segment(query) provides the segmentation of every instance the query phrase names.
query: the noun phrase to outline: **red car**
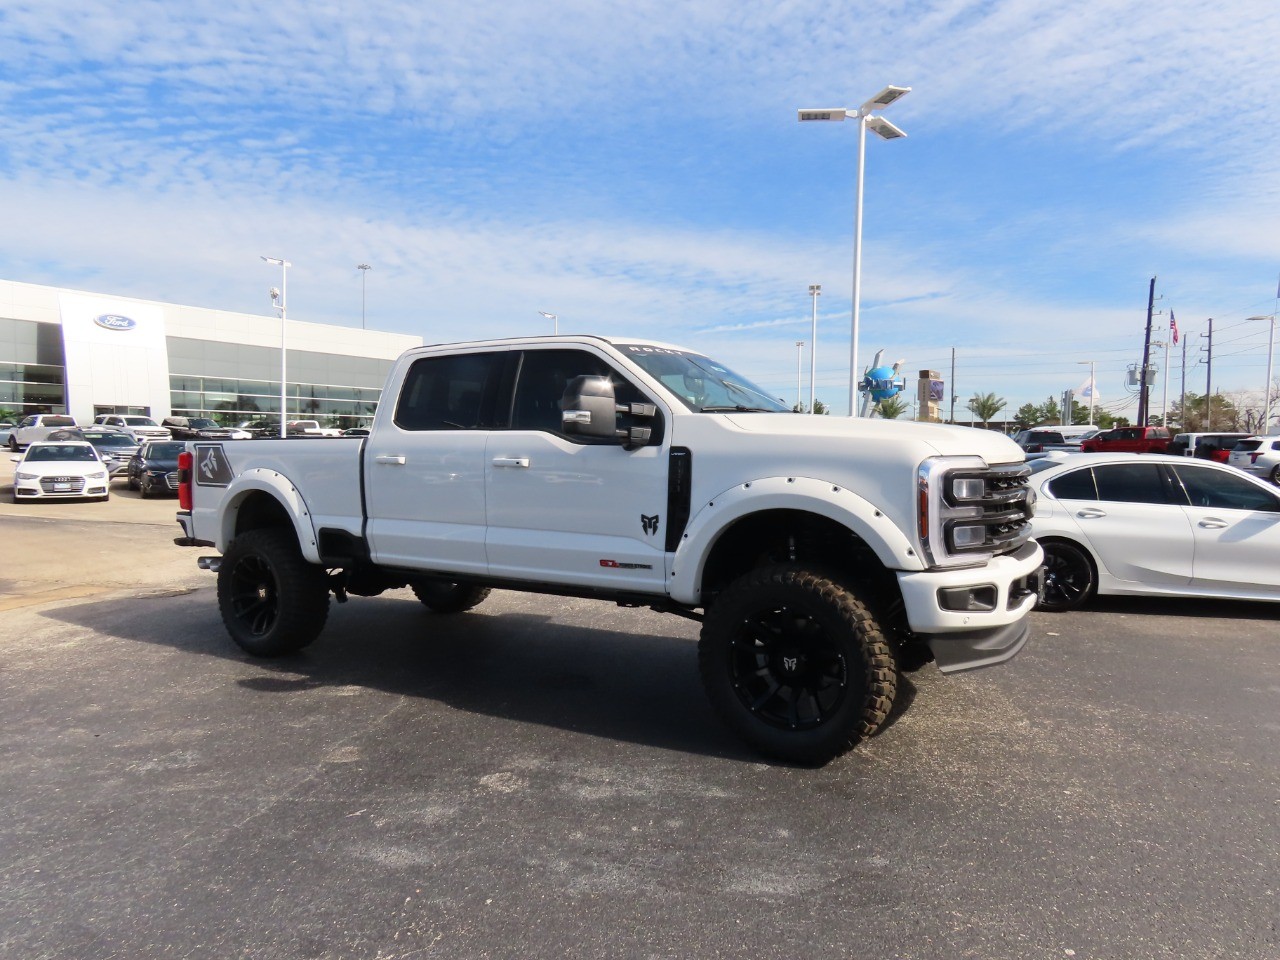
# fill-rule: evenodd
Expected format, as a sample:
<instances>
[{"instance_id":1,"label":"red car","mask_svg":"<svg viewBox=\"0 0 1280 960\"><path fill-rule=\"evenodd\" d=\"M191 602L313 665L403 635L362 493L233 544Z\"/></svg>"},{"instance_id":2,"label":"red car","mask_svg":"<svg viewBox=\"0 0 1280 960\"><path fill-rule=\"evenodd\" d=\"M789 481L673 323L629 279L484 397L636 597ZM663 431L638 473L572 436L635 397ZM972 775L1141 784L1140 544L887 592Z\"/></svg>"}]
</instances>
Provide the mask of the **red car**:
<instances>
[{"instance_id":1,"label":"red car","mask_svg":"<svg viewBox=\"0 0 1280 960\"><path fill-rule=\"evenodd\" d=\"M1081 452L1136 453L1167 453L1171 437L1167 428L1148 426L1146 427L1124 427L1111 429L1083 442L1081 446Z\"/></svg>"}]
</instances>

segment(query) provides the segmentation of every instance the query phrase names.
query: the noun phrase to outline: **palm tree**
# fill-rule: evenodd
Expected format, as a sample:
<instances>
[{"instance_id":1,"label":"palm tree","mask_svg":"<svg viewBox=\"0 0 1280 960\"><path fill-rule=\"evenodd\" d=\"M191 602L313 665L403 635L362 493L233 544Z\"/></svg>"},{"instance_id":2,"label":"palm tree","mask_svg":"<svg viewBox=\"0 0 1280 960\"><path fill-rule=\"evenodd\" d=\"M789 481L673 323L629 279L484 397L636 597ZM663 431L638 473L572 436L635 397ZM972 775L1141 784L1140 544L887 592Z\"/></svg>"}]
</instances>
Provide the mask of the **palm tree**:
<instances>
[{"instance_id":1,"label":"palm tree","mask_svg":"<svg viewBox=\"0 0 1280 960\"><path fill-rule=\"evenodd\" d=\"M975 393L967 405L969 410L983 422L984 430L988 425L990 420L1006 407L1006 401L1002 398L997 398L995 394L990 392L985 394Z\"/></svg>"},{"instance_id":2,"label":"palm tree","mask_svg":"<svg viewBox=\"0 0 1280 960\"><path fill-rule=\"evenodd\" d=\"M876 404L876 408L883 419L896 419L906 412L908 406L905 400L900 395L897 395L883 399Z\"/></svg>"}]
</instances>

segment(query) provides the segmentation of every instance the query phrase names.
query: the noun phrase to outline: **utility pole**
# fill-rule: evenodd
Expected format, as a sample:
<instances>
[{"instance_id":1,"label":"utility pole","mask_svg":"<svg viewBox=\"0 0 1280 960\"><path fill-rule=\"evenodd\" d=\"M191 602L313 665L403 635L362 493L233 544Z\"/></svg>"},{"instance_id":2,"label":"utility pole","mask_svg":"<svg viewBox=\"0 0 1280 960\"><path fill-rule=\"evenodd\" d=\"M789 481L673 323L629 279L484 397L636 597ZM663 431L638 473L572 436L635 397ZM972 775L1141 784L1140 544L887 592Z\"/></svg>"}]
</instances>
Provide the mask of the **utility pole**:
<instances>
[{"instance_id":1,"label":"utility pole","mask_svg":"<svg viewBox=\"0 0 1280 960\"><path fill-rule=\"evenodd\" d=\"M1148 401L1148 371L1149 367L1153 312L1156 277L1153 276L1150 282L1142 362L1140 370L1140 383L1139 406L1137 414L1138 427L1148 425L1149 412Z\"/></svg>"},{"instance_id":2,"label":"utility pole","mask_svg":"<svg viewBox=\"0 0 1280 960\"><path fill-rule=\"evenodd\" d=\"M951 389L949 422L955 424L955 402L957 397L955 386L955 373L956 349L953 345L951 349L951 358L950 385Z\"/></svg>"},{"instance_id":3,"label":"utility pole","mask_svg":"<svg viewBox=\"0 0 1280 960\"><path fill-rule=\"evenodd\" d=\"M1186 362L1187 340L1185 336L1182 339L1181 385L1180 414L1180 427L1185 433L1187 420L1186 401Z\"/></svg>"},{"instance_id":4,"label":"utility pole","mask_svg":"<svg viewBox=\"0 0 1280 960\"><path fill-rule=\"evenodd\" d=\"M1211 400L1211 387L1212 345L1213 329L1213 318L1209 318L1207 335L1208 341L1208 347L1206 369L1206 415L1205 432L1212 431Z\"/></svg>"}]
</instances>

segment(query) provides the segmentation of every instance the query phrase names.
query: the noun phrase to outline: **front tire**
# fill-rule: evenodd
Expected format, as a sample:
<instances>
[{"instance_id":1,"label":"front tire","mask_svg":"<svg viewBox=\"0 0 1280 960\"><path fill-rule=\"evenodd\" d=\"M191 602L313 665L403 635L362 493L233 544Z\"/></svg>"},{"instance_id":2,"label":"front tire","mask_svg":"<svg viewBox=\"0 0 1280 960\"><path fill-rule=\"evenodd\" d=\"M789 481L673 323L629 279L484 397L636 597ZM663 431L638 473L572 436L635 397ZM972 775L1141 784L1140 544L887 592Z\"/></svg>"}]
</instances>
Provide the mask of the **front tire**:
<instances>
[{"instance_id":1,"label":"front tire","mask_svg":"<svg viewBox=\"0 0 1280 960\"><path fill-rule=\"evenodd\" d=\"M1278 464L1272 468L1270 475L1271 482L1276 485L1280 485L1280 464Z\"/></svg>"},{"instance_id":2,"label":"front tire","mask_svg":"<svg viewBox=\"0 0 1280 960\"><path fill-rule=\"evenodd\" d=\"M1041 541L1044 554L1042 595L1035 608L1043 611L1060 612L1078 609L1090 600L1096 592L1097 576L1092 560L1084 550L1075 544L1060 540Z\"/></svg>"},{"instance_id":3,"label":"front tire","mask_svg":"<svg viewBox=\"0 0 1280 960\"><path fill-rule=\"evenodd\" d=\"M151 497L152 493L152 481L144 475L139 481L139 493L141 499L147 499Z\"/></svg>"},{"instance_id":4,"label":"front tire","mask_svg":"<svg viewBox=\"0 0 1280 960\"><path fill-rule=\"evenodd\" d=\"M323 629L329 608L329 588L324 570L305 561L291 529L270 528L248 531L235 538L222 558L217 581L219 608L224 623L233 640L249 654L261 657L274 657L296 652L311 643Z\"/></svg>"},{"instance_id":5,"label":"front tire","mask_svg":"<svg viewBox=\"0 0 1280 960\"><path fill-rule=\"evenodd\" d=\"M420 602L429 609L438 614L449 614L463 612L477 606L487 598L491 592L490 588L470 584L442 581L421 581L411 584L411 588Z\"/></svg>"},{"instance_id":6,"label":"front tire","mask_svg":"<svg viewBox=\"0 0 1280 960\"><path fill-rule=\"evenodd\" d=\"M760 752L787 761L819 766L849 750L860 741L873 735L888 717L897 693L897 669L892 649L872 614L850 589L821 574L785 563L752 571L730 585L706 613L699 643L699 667L708 698L725 723Z\"/></svg>"}]
</instances>

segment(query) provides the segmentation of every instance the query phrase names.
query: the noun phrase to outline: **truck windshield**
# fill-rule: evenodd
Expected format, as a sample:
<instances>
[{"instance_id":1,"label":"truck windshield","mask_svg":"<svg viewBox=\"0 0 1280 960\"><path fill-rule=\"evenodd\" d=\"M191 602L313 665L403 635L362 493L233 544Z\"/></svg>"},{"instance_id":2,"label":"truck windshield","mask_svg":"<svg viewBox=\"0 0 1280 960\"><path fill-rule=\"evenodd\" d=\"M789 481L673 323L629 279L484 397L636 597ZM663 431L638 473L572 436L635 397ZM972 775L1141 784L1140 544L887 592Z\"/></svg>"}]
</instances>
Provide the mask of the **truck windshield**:
<instances>
[{"instance_id":1,"label":"truck windshield","mask_svg":"<svg viewBox=\"0 0 1280 960\"><path fill-rule=\"evenodd\" d=\"M793 412L785 402L768 394L750 381L723 365L704 356L672 348L643 344L616 344L617 348L653 377L658 380L689 409L696 412L720 413L725 412Z\"/></svg>"}]
</instances>

